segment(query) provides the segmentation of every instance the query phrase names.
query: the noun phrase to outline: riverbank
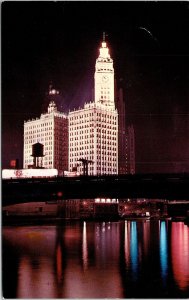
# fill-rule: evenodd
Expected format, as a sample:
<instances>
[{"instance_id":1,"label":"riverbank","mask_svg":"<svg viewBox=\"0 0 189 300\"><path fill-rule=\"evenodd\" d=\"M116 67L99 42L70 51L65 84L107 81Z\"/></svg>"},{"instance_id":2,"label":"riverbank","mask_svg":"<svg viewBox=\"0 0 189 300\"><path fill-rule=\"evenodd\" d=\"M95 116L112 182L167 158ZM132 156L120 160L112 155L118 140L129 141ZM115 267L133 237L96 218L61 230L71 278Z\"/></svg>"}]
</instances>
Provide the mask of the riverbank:
<instances>
[{"instance_id":1,"label":"riverbank","mask_svg":"<svg viewBox=\"0 0 189 300\"><path fill-rule=\"evenodd\" d=\"M95 217L97 218L91 217L69 218L56 217L38 216L8 216L3 218L2 219L2 226L17 226L22 225L20 226L29 225L61 225L68 222L75 222L82 221L97 222L95 221L104 222L108 222L129 221L166 221L179 222L183 222L187 225L189 226L189 220L186 218L180 218L162 217L162 216L154 218L146 217L135 217L131 218L131 217L126 218L118 217Z\"/></svg>"},{"instance_id":2,"label":"riverbank","mask_svg":"<svg viewBox=\"0 0 189 300\"><path fill-rule=\"evenodd\" d=\"M122 219L119 217L90 217L70 218L57 217L37 216L7 216L3 218L2 219L2 225L5 226L9 226L14 225L12 226L23 225L57 225L62 224L69 221L73 222L76 221L100 221L109 222L118 221Z\"/></svg>"}]
</instances>

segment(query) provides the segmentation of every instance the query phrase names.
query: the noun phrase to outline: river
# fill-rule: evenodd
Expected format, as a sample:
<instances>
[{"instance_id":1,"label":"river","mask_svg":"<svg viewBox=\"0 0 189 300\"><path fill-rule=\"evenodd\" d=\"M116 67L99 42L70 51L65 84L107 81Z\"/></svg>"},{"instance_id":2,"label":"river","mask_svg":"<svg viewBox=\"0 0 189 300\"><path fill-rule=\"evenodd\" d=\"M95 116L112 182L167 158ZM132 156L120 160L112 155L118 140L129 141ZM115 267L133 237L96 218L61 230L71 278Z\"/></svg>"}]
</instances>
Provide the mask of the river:
<instances>
[{"instance_id":1,"label":"river","mask_svg":"<svg viewBox=\"0 0 189 300\"><path fill-rule=\"evenodd\" d=\"M3 297L8 298L189 298L189 227L182 222L150 220L131 221L106 222L88 221L65 221L58 225L26 226L3 226L2 231L2 279Z\"/></svg>"}]
</instances>

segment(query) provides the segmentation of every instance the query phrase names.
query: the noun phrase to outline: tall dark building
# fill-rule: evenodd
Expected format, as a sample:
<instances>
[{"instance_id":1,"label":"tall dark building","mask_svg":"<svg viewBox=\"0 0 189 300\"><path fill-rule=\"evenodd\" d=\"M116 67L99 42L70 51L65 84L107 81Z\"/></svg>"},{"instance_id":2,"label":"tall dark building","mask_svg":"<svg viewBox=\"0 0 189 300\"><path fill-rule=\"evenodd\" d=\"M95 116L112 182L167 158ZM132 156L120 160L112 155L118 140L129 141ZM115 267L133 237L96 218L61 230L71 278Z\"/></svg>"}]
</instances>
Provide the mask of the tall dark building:
<instances>
[{"instance_id":1,"label":"tall dark building","mask_svg":"<svg viewBox=\"0 0 189 300\"><path fill-rule=\"evenodd\" d=\"M126 174L135 174L135 134L133 125L131 125L127 127L126 134Z\"/></svg>"},{"instance_id":2,"label":"tall dark building","mask_svg":"<svg viewBox=\"0 0 189 300\"><path fill-rule=\"evenodd\" d=\"M121 88L116 88L116 107L118 111L118 174L134 174L135 172L135 134L133 125L127 127L126 124L126 114L125 103L123 93L123 89Z\"/></svg>"},{"instance_id":3,"label":"tall dark building","mask_svg":"<svg viewBox=\"0 0 189 300\"><path fill-rule=\"evenodd\" d=\"M123 99L123 89L121 88L117 89L116 90L116 107L118 111L118 174L125 174L126 172L126 127L125 108L125 103Z\"/></svg>"}]
</instances>

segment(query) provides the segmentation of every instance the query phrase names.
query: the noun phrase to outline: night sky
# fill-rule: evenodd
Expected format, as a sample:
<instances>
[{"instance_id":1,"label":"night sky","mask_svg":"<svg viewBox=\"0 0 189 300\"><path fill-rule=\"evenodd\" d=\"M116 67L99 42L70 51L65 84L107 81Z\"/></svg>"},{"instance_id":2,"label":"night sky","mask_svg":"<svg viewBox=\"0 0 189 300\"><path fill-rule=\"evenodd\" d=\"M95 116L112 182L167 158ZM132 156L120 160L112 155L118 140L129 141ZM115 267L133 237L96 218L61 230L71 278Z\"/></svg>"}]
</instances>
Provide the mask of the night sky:
<instances>
[{"instance_id":1,"label":"night sky","mask_svg":"<svg viewBox=\"0 0 189 300\"><path fill-rule=\"evenodd\" d=\"M58 108L66 112L83 105L87 101L92 100L94 79L95 63L104 30L107 34L106 38L114 63L116 84L124 89L127 125L133 124L135 129L136 149L136 172L189 172L189 2L147 2L108 2L74 2L70 1L62 2L29 1L13 2L6 1L1 4L2 24L2 97L1 105L2 117L2 168L8 167L11 159L18 158L22 168L23 142L23 128L24 120L39 117L41 113L47 111L48 102L47 94L50 83L61 92L57 102Z\"/></svg>"}]
</instances>

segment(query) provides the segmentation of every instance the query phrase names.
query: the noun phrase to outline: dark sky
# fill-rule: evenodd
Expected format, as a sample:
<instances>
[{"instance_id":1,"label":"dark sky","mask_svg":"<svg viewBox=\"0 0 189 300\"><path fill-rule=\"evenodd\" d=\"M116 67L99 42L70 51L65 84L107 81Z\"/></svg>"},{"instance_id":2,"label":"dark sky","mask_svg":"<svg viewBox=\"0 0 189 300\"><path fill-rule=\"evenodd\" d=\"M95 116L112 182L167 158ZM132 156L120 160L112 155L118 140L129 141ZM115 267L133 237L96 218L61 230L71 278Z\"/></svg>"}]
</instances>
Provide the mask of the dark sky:
<instances>
[{"instance_id":1,"label":"dark sky","mask_svg":"<svg viewBox=\"0 0 189 300\"><path fill-rule=\"evenodd\" d=\"M122 1L78 2L67 1L49 2L28 1L14 2L7 1L2 3L1 9L2 21L2 97L1 105L2 115L2 167L8 167L10 159L19 158L22 167L23 143L23 121L33 117L39 117L41 113L47 110L48 101L46 96L50 82L60 91L57 106L66 112L92 99L92 94L95 66L103 31L108 34L107 40L114 63L116 79L118 86L123 86L127 117L127 124L133 124L135 129L137 172L189 172L189 3L180 1L168 2L159 1L155 2L126 2Z\"/></svg>"}]
</instances>

